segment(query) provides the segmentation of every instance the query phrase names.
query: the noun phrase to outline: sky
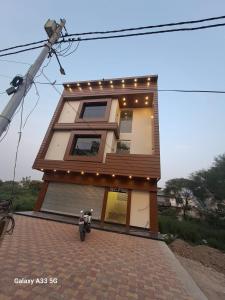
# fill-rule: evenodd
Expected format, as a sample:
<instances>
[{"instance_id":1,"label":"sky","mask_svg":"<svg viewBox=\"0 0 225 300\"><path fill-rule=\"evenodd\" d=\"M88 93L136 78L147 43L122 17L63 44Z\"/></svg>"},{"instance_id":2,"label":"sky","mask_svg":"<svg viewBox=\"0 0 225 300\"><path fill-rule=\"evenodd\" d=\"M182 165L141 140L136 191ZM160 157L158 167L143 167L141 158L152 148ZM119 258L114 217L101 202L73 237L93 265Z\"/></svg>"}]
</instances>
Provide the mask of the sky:
<instances>
[{"instance_id":1,"label":"sky","mask_svg":"<svg viewBox=\"0 0 225 300\"><path fill-rule=\"evenodd\" d=\"M180 89L225 90L225 27L201 31L172 33L161 35L142 36L130 38L85 42L81 42L78 49L74 54L60 60L66 72L65 76L60 75L57 61L53 58L45 71L51 81L64 82L118 77L139 76L150 74L158 74L158 89ZM1 4L0 21L1 49L19 44L32 42L47 38L43 26L48 18L58 20L65 17L68 33L110 30L121 28L136 27L198 19L224 15L225 9L225 2L221 0L193 0L185 1L175 0L167 1L163 0L153 1L141 0L137 1L125 0L105 1L101 0L63 1L31 1L25 0L15 1L9 0ZM210 167L215 157L225 152L225 94L196 94L172 93L159 92L159 99L160 141L161 151L161 179L158 185L163 186L167 180L178 177L188 177L192 172ZM40 96L39 104L32 114L23 130L16 171L16 180L29 175L33 179L41 179L42 173L31 168L59 98L58 93L49 85L37 85ZM0 58L0 92L5 91L13 77L18 74L24 75L39 53L40 49L33 51ZM16 114L6 137L0 144L0 179L10 181L13 177L13 169L19 128L20 114ZM34 86L25 98L24 111L24 117L28 114L34 105L37 99ZM0 95L0 113L11 97L5 95ZM39 76L38 81L45 82L45 77ZM17 62L11 62L2 60L12 60ZM58 86L60 92L63 88Z\"/></svg>"}]
</instances>

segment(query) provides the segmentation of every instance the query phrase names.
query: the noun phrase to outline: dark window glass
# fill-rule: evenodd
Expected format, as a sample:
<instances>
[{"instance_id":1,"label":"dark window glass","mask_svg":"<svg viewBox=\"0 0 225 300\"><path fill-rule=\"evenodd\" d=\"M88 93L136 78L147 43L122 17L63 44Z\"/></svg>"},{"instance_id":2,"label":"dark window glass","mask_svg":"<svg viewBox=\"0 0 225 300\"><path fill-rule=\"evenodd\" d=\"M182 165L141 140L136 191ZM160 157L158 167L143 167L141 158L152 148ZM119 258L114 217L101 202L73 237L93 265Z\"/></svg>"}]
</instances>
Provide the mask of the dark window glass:
<instances>
[{"instance_id":1,"label":"dark window glass","mask_svg":"<svg viewBox=\"0 0 225 300\"><path fill-rule=\"evenodd\" d=\"M106 115L105 114L107 103L105 102L101 103L88 103L83 105L83 108L81 113L80 118L85 118L83 119L90 118L102 118Z\"/></svg>"},{"instance_id":2,"label":"dark window glass","mask_svg":"<svg viewBox=\"0 0 225 300\"><path fill-rule=\"evenodd\" d=\"M116 153L121 154L126 153L130 153L130 141L118 141L117 144L117 148Z\"/></svg>"},{"instance_id":3,"label":"dark window glass","mask_svg":"<svg viewBox=\"0 0 225 300\"><path fill-rule=\"evenodd\" d=\"M98 154L101 138L100 136L89 136L91 137L86 136L82 136L80 137L75 137L74 146L72 150L72 155L89 156L94 156Z\"/></svg>"},{"instance_id":4,"label":"dark window glass","mask_svg":"<svg viewBox=\"0 0 225 300\"><path fill-rule=\"evenodd\" d=\"M120 132L123 133L130 133L132 130L132 122L133 112L129 110L125 110L121 112L120 119Z\"/></svg>"}]
</instances>

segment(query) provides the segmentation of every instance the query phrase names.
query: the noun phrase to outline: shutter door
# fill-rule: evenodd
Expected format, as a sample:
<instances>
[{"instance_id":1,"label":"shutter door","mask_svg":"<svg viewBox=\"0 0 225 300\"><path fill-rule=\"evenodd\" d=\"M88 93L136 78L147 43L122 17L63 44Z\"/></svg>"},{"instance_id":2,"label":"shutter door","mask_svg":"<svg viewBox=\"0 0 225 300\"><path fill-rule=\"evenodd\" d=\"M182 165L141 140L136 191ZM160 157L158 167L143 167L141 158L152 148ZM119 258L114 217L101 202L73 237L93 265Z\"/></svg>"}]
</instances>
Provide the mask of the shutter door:
<instances>
[{"instance_id":1,"label":"shutter door","mask_svg":"<svg viewBox=\"0 0 225 300\"><path fill-rule=\"evenodd\" d=\"M60 183L49 183L48 188L44 201L42 205L41 211L46 211L64 214L67 215L80 216L80 210L84 210L94 208L93 214L93 218L100 220L104 194L105 189L103 187L99 187L87 185L68 184Z\"/></svg>"}]
</instances>

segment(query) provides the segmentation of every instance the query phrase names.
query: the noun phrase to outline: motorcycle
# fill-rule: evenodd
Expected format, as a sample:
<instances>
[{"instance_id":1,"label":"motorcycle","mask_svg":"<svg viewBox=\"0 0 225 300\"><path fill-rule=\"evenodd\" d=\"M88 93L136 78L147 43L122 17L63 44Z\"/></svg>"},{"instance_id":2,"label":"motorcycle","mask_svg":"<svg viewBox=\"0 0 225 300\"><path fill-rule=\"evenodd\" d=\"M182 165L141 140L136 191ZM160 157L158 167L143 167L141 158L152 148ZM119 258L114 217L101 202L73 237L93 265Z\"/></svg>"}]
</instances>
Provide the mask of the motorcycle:
<instances>
[{"instance_id":1,"label":"motorcycle","mask_svg":"<svg viewBox=\"0 0 225 300\"><path fill-rule=\"evenodd\" d=\"M84 211L82 210L80 211L81 215L78 222L79 226L80 240L83 241L85 240L86 231L88 233L90 233L91 229L92 214L93 210L92 208L90 211Z\"/></svg>"}]
</instances>

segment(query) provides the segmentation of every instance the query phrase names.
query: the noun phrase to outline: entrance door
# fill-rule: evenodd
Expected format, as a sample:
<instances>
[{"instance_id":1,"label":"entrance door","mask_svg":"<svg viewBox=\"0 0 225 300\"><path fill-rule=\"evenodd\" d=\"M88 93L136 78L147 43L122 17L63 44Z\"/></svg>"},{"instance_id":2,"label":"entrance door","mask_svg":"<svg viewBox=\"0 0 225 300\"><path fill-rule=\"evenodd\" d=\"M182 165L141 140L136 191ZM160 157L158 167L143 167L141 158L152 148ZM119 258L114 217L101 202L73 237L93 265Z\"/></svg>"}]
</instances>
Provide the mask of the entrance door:
<instances>
[{"instance_id":1,"label":"entrance door","mask_svg":"<svg viewBox=\"0 0 225 300\"><path fill-rule=\"evenodd\" d=\"M123 189L110 189L108 193L105 217L105 221L108 222L123 224L126 224L127 209L128 191Z\"/></svg>"}]
</instances>

